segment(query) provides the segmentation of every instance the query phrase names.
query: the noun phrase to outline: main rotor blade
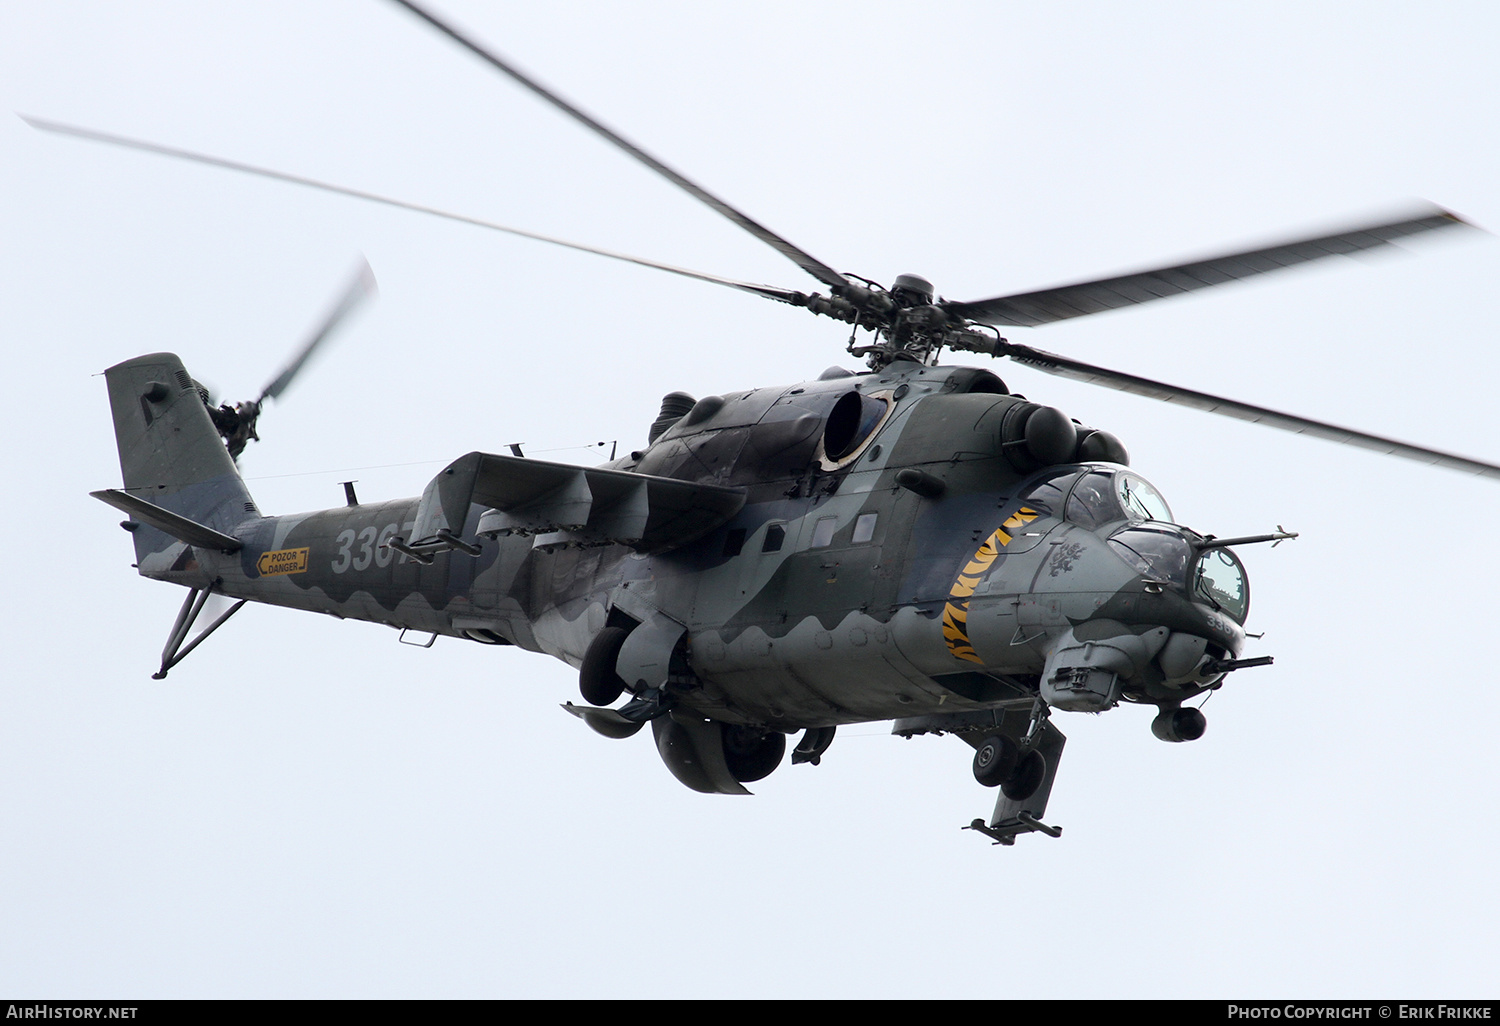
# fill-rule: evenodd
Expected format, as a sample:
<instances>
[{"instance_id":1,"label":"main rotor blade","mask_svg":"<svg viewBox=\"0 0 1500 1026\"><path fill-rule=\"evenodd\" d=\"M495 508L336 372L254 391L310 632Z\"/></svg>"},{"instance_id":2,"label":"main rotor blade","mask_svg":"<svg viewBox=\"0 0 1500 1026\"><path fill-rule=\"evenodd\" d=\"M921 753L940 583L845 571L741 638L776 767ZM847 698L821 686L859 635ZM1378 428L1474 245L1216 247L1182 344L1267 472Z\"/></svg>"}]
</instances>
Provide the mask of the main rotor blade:
<instances>
[{"instance_id":1,"label":"main rotor blade","mask_svg":"<svg viewBox=\"0 0 1500 1026\"><path fill-rule=\"evenodd\" d=\"M783 254L818 280L829 286L848 285L849 279L701 187L582 111L436 16L410 0L393 0L517 82L739 226Z\"/></svg>"},{"instance_id":2,"label":"main rotor blade","mask_svg":"<svg viewBox=\"0 0 1500 1026\"><path fill-rule=\"evenodd\" d=\"M1100 367L1019 344L1005 342L996 346L995 355L1009 357L1024 365L1055 375L1221 415L1416 461L1494 479L1500 479L1500 466L1464 457L1289 414Z\"/></svg>"},{"instance_id":3,"label":"main rotor blade","mask_svg":"<svg viewBox=\"0 0 1500 1026\"><path fill-rule=\"evenodd\" d=\"M273 380L266 385L257 402L257 406L269 398L277 398L284 391L320 345L329 337L353 309L365 299L378 291L377 284L368 262L362 258L360 266L354 278L324 320L293 358Z\"/></svg>"},{"instance_id":4,"label":"main rotor blade","mask_svg":"<svg viewBox=\"0 0 1500 1026\"><path fill-rule=\"evenodd\" d=\"M806 305L807 295L793 290L744 282L565 240L468 216L306 177L146 141L24 115L17 115L35 129L146 152L286 182L437 217L659 270L748 292L767 298L800 306Z\"/></svg>"},{"instance_id":5,"label":"main rotor blade","mask_svg":"<svg viewBox=\"0 0 1500 1026\"><path fill-rule=\"evenodd\" d=\"M1386 245L1397 239L1432 230L1469 224L1453 213L1430 205L1398 221L1362 226L1329 235L1294 240L1261 249L1232 253L1194 262L1093 281L977 301L942 304L946 310L970 320L994 325L1034 326L1164 298L1335 255L1345 255Z\"/></svg>"}]
</instances>

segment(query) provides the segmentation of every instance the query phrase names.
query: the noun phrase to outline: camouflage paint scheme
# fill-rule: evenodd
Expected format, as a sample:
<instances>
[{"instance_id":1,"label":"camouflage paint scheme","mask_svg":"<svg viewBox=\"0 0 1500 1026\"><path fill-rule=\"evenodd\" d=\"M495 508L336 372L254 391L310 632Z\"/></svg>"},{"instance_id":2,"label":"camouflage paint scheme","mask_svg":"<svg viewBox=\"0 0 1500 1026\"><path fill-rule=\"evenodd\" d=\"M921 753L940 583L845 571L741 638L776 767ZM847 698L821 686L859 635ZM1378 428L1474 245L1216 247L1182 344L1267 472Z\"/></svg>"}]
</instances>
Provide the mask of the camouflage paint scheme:
<instances>
[{"instance_id":1,"label":"camouflage paint scheme","mask_svg":"<svg viewBox=\"0 0 1500 1026\"><path fill-rule=\"evenodd\" d=\"M1128 560L1107 538L1145 519L1118 509L1101 523L1070 514L1069 490L1127 473L1118 464L1038 460L1014 425L1035 408L986 371L898 361L875 373L831 370L815 381L701 399L642 450L597 470L475 453L446 468L421 497L274 517L261 516L210 421L199 390L175 356L156 353L107 371L126 494L152 505L129 522L141 575L250 600L545 653L577 666L607 624L629 630L616 667L631 691L669 694L673 720L714 721L783 733L893 719L898 733L957 732L972 744L996 729L1020 739L1040 706L1097 711L1124 699L1172 708L1217 683L1211 659L1238 656L1245 637L1239 623L1190 590L1192 562L1166 575ZM990 825L1011 823L1023 805L1040 817L1061 750L1062 734L1042 719L1049 760L1046 787L1029 804L1000 801ZM239 551L226 552L169 523L159 509L234 540ZM1193 533L1155 522L1150 527L1196 557ZM604 486L626 489L605 517L598 499ZM393 541L426 553L427 564L391 546Z\"/></svg>"}]
</instances>

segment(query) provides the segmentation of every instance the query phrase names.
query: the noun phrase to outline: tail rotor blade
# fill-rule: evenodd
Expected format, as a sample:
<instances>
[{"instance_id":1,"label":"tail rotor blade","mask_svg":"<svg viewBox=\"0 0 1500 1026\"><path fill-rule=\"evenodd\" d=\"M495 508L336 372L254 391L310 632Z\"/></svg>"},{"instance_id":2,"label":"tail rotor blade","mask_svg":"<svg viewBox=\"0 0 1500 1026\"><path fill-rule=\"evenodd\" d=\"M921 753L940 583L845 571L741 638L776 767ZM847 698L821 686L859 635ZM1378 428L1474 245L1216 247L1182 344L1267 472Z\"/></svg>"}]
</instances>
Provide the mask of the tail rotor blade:
<instances>
[{"instance_id":1,"label":"tail rotor blade","mask_svg":"<svg viewBox=\"0 0 1500 1026\"><path fill-rule=\"evenodd\" d=\"M370 264L362 258L354 278L320 325L276 377L266 385L257 401L257 406L269 398L276 398L287 389L294 378L316 351L337 329L353 310L367 298L377 293L378 289Z\"/></svg>"}]
</instances>

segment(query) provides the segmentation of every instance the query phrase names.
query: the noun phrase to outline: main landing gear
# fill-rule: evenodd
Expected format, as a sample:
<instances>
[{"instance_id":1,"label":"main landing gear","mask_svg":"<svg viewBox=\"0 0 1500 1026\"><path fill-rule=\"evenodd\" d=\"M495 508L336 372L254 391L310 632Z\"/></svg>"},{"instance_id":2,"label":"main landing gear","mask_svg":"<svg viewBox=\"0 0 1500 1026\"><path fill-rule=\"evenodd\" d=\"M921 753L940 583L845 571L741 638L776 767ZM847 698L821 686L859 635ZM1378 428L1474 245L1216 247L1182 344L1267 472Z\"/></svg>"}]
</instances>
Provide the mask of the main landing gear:
<instances>
[{"instance_id":1,"label":"main landing gear","mask_svg":"<svg viewBox=\"0 0 1500 1026\"><path fill-rule=\"evenodd\" d=\"M660 755L674 776L690 788L707 793L748 793L742 785L768 777L783 762L789 745L786 733L764 724L736 724L712 720L678 704L676 688L690 683L693 675L683 662L680 650L670 653L676 667L663 685L649 688L643 679L631 686L625 678L637 676L630 669L621 674L621 658L636 628L610 624L597 633L587 648L580 664L579 689L588 706L563 705L565 710L583 720L597 733L615 739L630 738L650 722ZM834 739L835 727L808 728L796 744L791 762L817 764ZM609 707L629 691L632 697L617 709Z\"/></svg>"},{"instance_id":2,"label":"main landing gear","mask_svg":"<svg viewBox=\"0 0 1500 1026\"><path fill-rule=\"evenodd\" d=\"M602 707L609 706L623 694L626 684L616 669L616 662L629 632L620 627L606 626L596 635L586 651L579 672L580 691L583 697L591 706Z\"/></svg>"}]
</instances>

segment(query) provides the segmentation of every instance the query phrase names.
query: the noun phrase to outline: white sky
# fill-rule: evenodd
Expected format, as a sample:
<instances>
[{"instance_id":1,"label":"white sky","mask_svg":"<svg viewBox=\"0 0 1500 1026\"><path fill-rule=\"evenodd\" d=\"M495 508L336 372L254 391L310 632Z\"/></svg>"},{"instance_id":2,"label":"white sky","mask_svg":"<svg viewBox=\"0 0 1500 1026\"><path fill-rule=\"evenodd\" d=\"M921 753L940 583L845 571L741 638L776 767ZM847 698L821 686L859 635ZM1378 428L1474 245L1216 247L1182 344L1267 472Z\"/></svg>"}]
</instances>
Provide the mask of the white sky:
<instances>
[{"instance_id":1,"label":"white sky","mask_svg":"<svg viewBox=\"0 0 1500 1026\"><path fill-rule=\"evenodd\" d=\"M1248 549L1255 647L1277 665L1238 673L1208 704L1206 738L1174 747L1150 737L1150 709L1057 718L1070 740L1048 816L1066 832L999 850L958 828L992 807L956 739L891 739L881 724L843 731L819 768L785 766L744 799L692 794L662 768L647 735L611 743L556 708L577 694L573 672L542 657L442 639L429 651L403 646L384 628L250 606L162 682L149 680L182 592L136 578L119 515L86 495L120 482L101 369L139 353L170 349L229 399L256 395L365 253L383 292L269 414L243 469L268 513L339 505L349 476L365 501L412 495L452 457L513 442L587 463L591 441L639 444L664 392L716 393L809 378L845 357L841 325L727 290L350 200L49 136L0 117L0 336L13 363L4 407L7 667L0 689L0 992L89 996L1117 996L1493 997L1497 945L1494 596L1496 484L997 366L1011 386L1120 436L1187 525L1222 535L1296 529L1297 543ZM511 3L442 0L438 8L623 133L835 267L883 281L913 270L959 300L1077 280L1380 215L1422 197L1500 227L1500 19L1493 4ZM0 107L221 154L730 276L809 288L796 267L597 141L395 7L375 0L0 3ZM1497 239L1477 231L1389 258L1351 261L1011 337L1106 365L1495 461Z\"/></svg>"}]
</instances>

